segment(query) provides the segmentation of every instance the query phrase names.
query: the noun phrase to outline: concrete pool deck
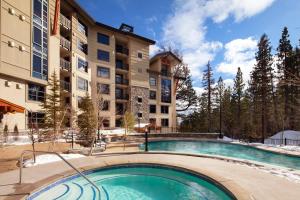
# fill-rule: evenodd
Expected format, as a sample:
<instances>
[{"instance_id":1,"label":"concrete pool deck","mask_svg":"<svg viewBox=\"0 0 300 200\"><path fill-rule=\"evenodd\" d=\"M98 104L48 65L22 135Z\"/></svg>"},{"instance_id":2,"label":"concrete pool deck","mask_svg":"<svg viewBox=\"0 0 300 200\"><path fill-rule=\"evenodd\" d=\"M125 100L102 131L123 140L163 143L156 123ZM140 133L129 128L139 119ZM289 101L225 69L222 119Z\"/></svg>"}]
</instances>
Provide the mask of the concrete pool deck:
<instances>
[{"instance_id":1,"label":"concrete pool deck","mask_svg":"<svg viewBox=\"0 0 300 200\"><path fill-rule=\"evenodd\" d=\"M159 164L173 166L193 171L207 176L219 182L234 194L238 199L245 200L292 200L299 199L300 195L300 183L292 182L284 178L272 175L272 174L242 165L238 165L234 163L222 160L200 157L158 153L122 153L118 154L106 154L70 160L72 164L83 170L101 167L105 167L113 165L142 163L143 164ZM23 169L23 185L18 185L19 175L19 170L10 171L0 174L0 199L12 200L13 199L21 199L27 196L30 192L59 179L74 173L66 164L62 161Z\"/></svg>"}]
</instances>

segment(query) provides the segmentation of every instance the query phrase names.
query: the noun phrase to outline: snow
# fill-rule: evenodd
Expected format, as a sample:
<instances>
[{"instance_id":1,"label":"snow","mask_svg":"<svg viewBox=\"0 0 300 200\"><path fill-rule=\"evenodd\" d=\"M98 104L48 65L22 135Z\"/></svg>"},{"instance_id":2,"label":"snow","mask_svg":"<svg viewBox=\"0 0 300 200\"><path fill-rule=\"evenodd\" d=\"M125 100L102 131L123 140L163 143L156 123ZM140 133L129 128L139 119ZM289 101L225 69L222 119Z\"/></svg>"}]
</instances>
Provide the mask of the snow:
<instances>
[{"instance_id":1,"label":"snow","mask_svg":"<svg viewBox=\"0 0 300 200\"><path fill-rule=\"evenodd\" d=\"M222 140L221 138L218 138L218 140L221 140L229 142L235 141L233 139L226 136L223 136Z\"/></svg>"},{"instance_id":2,"label":"snow","mask_svg":"<svg viewBox=\"0 0 300 200\"><path fill-rule=\"evenodd\" d=\"M284 138L294 140L300 140L300 131L286 130L284 130L282 135L282 131L277 133L271 137L269 138L274 139L286 139Z\"/></svg>"},{"instance_id":3,"label":"snow","mask_svg":"<svg viewBox=\"0 0 300 200\"><path fill-rule=\"evenodd\" d=\"M7 142L3 144L7 145L22 145L31 144L31 140L29 136L27 135L21 135L19 136L8 136L7 141ZM37 139L37 135L34 135L34 138Z\"/></svg>"},{"instance_id":4,"label":"snow","mask_svg":"<svg viewBox=\"0 0 300 200\"><path fill-rule=\"evenodd\" d=\"M45 155L40 155L36 156L36 163L34 163L33 158L25 161L24 163L24 167L30 167L42 164L50 163L54 162L61 161L61 157L60 159L57 155L49 154L43 154ZM86 157L84 155L78 154L60 154L62 157L68 160L70 159Z\"/></svg>"}]
</instances>

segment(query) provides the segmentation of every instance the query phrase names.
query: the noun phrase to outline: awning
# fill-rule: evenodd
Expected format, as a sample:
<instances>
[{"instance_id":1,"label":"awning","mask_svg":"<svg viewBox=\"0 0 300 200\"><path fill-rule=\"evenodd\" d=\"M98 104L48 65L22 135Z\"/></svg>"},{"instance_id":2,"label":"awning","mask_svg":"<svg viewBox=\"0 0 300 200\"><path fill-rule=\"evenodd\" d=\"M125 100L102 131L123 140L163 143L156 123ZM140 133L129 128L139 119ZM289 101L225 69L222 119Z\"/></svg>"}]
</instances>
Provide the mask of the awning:
<instances>
[{"instance_id":1,"label":"awning","mask_svg":"<svg viewBox=\"0 0 300 200\"><path fill-rule=\"evenodd\" d=\"M0 112L9 113L13 113L17 112L20 113L24 113L25 109L24 107L20 106L5 100L0 98Z\"/></svg>"}]
</instances>

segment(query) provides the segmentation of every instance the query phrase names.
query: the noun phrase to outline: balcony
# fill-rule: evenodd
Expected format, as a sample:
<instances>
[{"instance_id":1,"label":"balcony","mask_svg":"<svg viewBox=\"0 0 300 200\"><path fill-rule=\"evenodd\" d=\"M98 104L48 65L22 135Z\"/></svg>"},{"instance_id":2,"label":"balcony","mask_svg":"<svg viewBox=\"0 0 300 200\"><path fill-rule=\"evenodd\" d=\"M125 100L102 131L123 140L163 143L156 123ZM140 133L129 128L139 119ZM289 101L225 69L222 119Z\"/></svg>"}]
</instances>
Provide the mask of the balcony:
<instances>
[{"instance_id":1,"label":"balcony","mask_svg":"<svg viewBox=\"0 0 300 200\"><path fill-rule=\"evenodd\" d=\"M116 94L116 99L119 100L129 100L129 95L127 94L122 94L124 95L118 94Z\"/></svg>"},{"instance_id":2,"label":"balcony","mask_svg":"<svg viewBox=\"0 0 300 200\"><path fill-rule=\"evenodd\" d=\"M63 15L61 13L60 16L60 25L64 27L66 29L70 30L71 28L71 21Z\"/></svg>"},{"instance_id":3,"label":"balcony","mask_svg":"<svg viewBox=\"0 0 300 200\"><path fill-rule=\"evenodd\" d=\"M68 61L62 58L60 58L60 68L63 70L67 70L65 71L71 72L71 63Z\"/></svg>"},{"instance_id":4,"label":"balcony","mask_svg":"<svg viewBox=\"0 0 300 200\"><path fill-rule=\"evenodd\" d=\"M167 70L161 70L161 73L159 73L163 76L170 77L172 76L172 73Z\"/></svg>"},{"instance_id":5,"label":"balcony","mask_svg":"<svg viewBox=\"0 0 300 200\"><path fill-rule=\"evenodd\" d=\"M61 36L60 39L60 46L65 49L69 51L71 50L71 45L70 41L65 38Z\"/></svg>"},{"instance_id":6,"label":"balcony","mask_svg":"<svg viewBox=\"0 0 300 200\"><path fill-rule=\"evenodd\" d=\"M116 64L116 69L124 70L128 71L129 70L129 66L130 65L126 64L121 63L123 64L119 63L121 64Z\"/></svg>"},{"instance_id":7,"label":"balcony","mask_svg":"<svg viewBox=\"0 0 300 200\"><path fill-rule=\"evenodd\" d=\"M70 92L71 90L71 86L70 82L69 82L62 80L60 82L61 89L65 91Z\"/></svg>"},{"instance_id":8,"label":"balcony","mask_svg":"<svg viewBox=\"0 0 300 200\"><path fill-rule=\"evenodd\" d=\"M122 54L129 56L127 55L129 55L129 51L128 48L126 48L120 45L116 45L116 52Z\"/></svg>"},{"instance_id":9,"label":"balcony","mask_svg":"<svg viewBox=\"0 0 300 200\"><path fill-rule=\"evenodd\" d=\"M128 85L129 84L129 80L128 79L124 79L122 78L116 77L115 82L117 84L124 85Z\"/></svg>"}]
</instances>

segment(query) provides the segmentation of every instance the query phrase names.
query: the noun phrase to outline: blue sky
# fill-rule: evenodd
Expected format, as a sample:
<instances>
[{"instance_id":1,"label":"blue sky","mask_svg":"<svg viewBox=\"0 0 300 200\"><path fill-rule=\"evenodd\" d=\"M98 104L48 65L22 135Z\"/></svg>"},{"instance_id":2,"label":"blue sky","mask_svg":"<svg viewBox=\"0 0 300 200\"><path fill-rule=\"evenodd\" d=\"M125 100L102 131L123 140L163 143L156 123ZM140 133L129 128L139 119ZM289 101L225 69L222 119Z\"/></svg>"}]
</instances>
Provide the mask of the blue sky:
<instances>
[{"instance_id":1,"label":"blue sky","mask_svg":"<svg viewBox=\"0 0 300 200\"><path fill-rule=\"evenodd\" d=\"M232 79L236 72L237 67L240 66L244 74L244 79L248 81L250 72L255 61L254 56L256 49L256 44L262 34L266 33L269 37L274 50L276 50L283 26L289 27L290 38L293 45L299 44L300 34L300 23L298 23L300 18L300 0L212 0L208 1L204 0L153 0L149 1L143 0L77 0L82 6L92 17L98 21L112 26L117 27L123 22L133 26L137 34L156 40L158 45L151 47L151 54L158 50L159 45L171 45L178 49L182 52L184 60L189 65L193 75L194 86L197 91L201 91L201 75L204 67L208 60L210 60L214 69L215 80L221 75L228 85L232 85Z\"/></svg>"}]
</instances>

